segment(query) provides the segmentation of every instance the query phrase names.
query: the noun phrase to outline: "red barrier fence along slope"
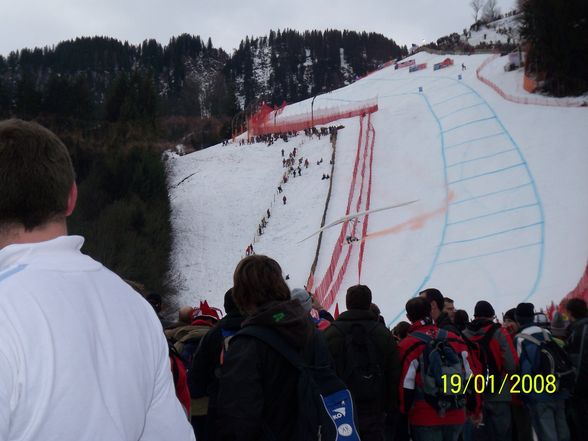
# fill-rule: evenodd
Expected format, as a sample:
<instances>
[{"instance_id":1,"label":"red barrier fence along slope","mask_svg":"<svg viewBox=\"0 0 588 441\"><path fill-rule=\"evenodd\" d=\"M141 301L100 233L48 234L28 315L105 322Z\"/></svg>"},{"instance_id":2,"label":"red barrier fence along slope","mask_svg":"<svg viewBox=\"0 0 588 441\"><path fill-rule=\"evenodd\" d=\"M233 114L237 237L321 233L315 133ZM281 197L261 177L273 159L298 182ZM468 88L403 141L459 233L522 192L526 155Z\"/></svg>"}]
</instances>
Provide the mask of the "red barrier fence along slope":
<instances>
[{"instance_id":1,"label":"red barrier fence along slope","mask_svg":"<svg viewBox=\"0 0 588 441\"><path fill-rule=\"evenodd\" d=\"M500 56L499 54L494 54L483 62L476 70L476 75L479 80L493 89L497 93L506 100L520 104L526 104L546 106L575 107L580 107L586 104L581 101L572 99L567 100L560 98L554 98L539 96L517 96L507 93L496 84L481 74L482 70L490 63Z\"/></svg>"},{"instance_id":2,"label":"red barrier fence along slope","mask_svg":"<svg viewBox=\"0 0 588 441\"><path fill-rule=\"evenodd\" d=\"M371 191L371 181L373 154L375 138L375 131L371 122L371 114L366 118L361 115L359 135L354 165L348 197L346 215L350 214L352 205L356 212L368 210L370 205ZM358 219L354 218L343 223L332 253L329 265L322 279L316 288L315 294L323 306L328 309L333 305L346 275L353 248L354 242L345 245L347 236L356 237L358 233ZM365 244L361 242L358 270L360 274ZM367 215L364 219L362 237L367 232ZM315 274L311 274L308 281L315 281ZM348 246L342 261L343 246Z\"/></svg>"},{"instance_id":3,"label":"red barrier fence along slope","mask_svg":"<svg viewBox=\"0 0 588 441\"><path fill-rule=\"evenodd\" d=\"M294 131L301 131L317 125L325 125L341 119L349 118L369 114L378 110L377 98L368 100L349 103L342 106L318 109L301 114L285 116L278 110L268 113L266 108L263 107L249 119L249 136L254 136L275 133Z\"/></svg>"},{"instance_id":4,"label":"red barrier fence along slope","mask_svg":"<svg viewBox=\"0 0 588 441\"><path fill-rule=\"evenodd\" d=\"M573 298L583 298L588 304L588 262L584 273L582 276L576 287L562 299L559 305L559 310L562 311L564 310L566 302Z\"/></svg>"},{"instance_id":5,"label":"red barrier fence along slope","mask_svg":"<svg viewBox=\"0 0 588 441\"><path fill-rule=\"evenodd\" d=\"M369 168L369 177L367 195L366 205L365 207L366 211L370 209L371 198L372 182L373 154L375 139L375 131L370 120L368 127L368 129L371 133L370 157ZM359 256L358 263L358 283L361 283L361 278L363 263L363 259L365 248L365 241L363 240L367 234L369 215L367 213L363 219L363 225L362 230Z\"/></svg>"}]
</instances>

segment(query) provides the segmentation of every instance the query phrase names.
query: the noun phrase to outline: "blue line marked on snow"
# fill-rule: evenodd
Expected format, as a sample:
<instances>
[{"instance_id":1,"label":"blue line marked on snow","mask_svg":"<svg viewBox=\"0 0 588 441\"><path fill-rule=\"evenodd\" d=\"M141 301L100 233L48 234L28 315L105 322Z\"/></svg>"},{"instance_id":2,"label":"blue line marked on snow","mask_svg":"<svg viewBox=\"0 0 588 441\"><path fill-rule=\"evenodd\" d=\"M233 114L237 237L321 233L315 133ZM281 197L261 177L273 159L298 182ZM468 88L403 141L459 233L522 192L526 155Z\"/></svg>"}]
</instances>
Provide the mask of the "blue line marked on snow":
<instances>
[{"instance_id":1,"label":"blue line marked on snow","mask_svg":"<svg viewBox=\"0 0 588 441\"><path fill-rule=\"evenodd\" d=\"M543 241L533 243L496 251L494 252L485 253L466 257L439 262L438 265L442 265L470 260L504 253L512 251L517 250L533 247L539 245L543 246Z\"/></svg>"},{"instance_id":2,"label":"blue line marked on snow","mask_svg":"<svg viewBox=\"0 0 588 441\"><path fill-rule=\"evenodd\" d=\"M478 123L490 120L496 119L496 116L491 116L493 117L489 117L476 120L467 122L450 128L443 131L443 133L447 133L463 127L469 126Z\"/></svg>"},{"instance_id":3,"label":"blue line marked on snow","mask_svg":"<svg viewBox=\"0 0 588 441\"><path fill-rule=\"evenodd\" d=\"M533 203L520 206L504 209L482 215L472 217L448 223L448 226L459 224L472 221L497 215L505 213L519 210L536 206L538 206L537 202Z\"/></svg>"},{"instance_id":4,"label":"blue line marked on snow","mask_svg":"<svg viewBox=\"0 0 588 441\"><path fill-rule=\"evenodd\" d=\"M501 120L497 116L496 120L505 132L511 142L517 149L520 157L525 163L525 167L531 182L532 188L539 207L541 220L543 221L541 228L540 252L538 266L537 275L533 286L523 301L525 301L532 297L536 291L543 273L543 268L545 245L544 247L545 239L545 223L544 212L540 196L533 176L518 145L507 130ZM481 99L483 99L478 92L471 87L464 84L464 86L468 88ZM489 110L496 116L495 110L488 105Z\"/></svg>"},{"instance_id":5,"label":"blue line marked on snow","mask_svg":"<svg viewBox=\"0 0 588 441\"><path fill-rule=\"evenodd\" d=\"M449 205L456 205L487 197L498 194L523 188L531 185L531 182L499 190L470 197L451 202Z\"/></svg>"},{"instance_id":6,"label":"blue line marked on snow","mask_svg":"<svg viewBox=\"0 0 588 441\"><path fill-rule=\"evenodd\" d=\"M454 114L467 110L484 105L487 103L481 102L474 104L469 106L463 107L456 110L450 112L444 115L439 117L439 119L443 119Z\"/></svg>"},{"instance_id":7,"label":"blue line marked on snow","mask_svg":"<svg viewBox=\"0 0 588 441\"><path fill-rule=\"evenodd\" d=\"M459 94L436 103L431 106L437 106L453 100L454 99L458 98L463 96L472 94L472 92L468 92L460 94ZM435 114L435 118L438 119L438 118Z\"/></svg>"},{"instance_id":8,"label":"blue line marked on snow","mask_svg":"<svg viewBox=\"0 0 588 441\"><path fill-rule=\"evenodd\" d=\"M442 245L449 245L465 243L471 242L488 238L516 231L527 229L532 227L541 225L544 222L541 221L522 226L511 228L504 230L484 235L466 239L446 242Z\"/></svg>"},{"instance_id":9,"label":"blue line marked on snow","mask_svg":"<svg viewBox=\"0 0 588 441\"><path fill-rule=\"evenodd\" d=\"M452 78L446 77L466 87L470 92L460 93L432 105L425 93L421 94L438 125L441 142L441 151L444 167L444 179L447 187L449 185L447 173L448 167L445 152L448 149L488 139L505 135L513 147L507 150L490 155L487 157L495 156L511 151L516 151L520 159L519 163L478 175L459 179L453 183L470 180L522 166L525 170L529 181L510 187L476 195L448 203L448 209L445 214L445 219L441 233L441 240L436 250L428 272L417 289L413 294L414 298L428 284L437 266L476 259L522 249L538 247L538 265L533 284L527 293L521 293L524 297L522 301L528 300L536 291L542 276L543 270L545 243L545 221L543 208L536 184L533 176L519 146L515 141L495 112L481 95L473 88ZM512 231L516 231L538 226L540 236L538 241L528 244L486 253L443 261L439 261L443 246L451 243L444 243L448 226L535 206L539 208L539 220L531 224L493 233L483 236L462 241L456 241L452 243L461 243L500 235ZM443 127L440 119L436 114L433 107L470 94L476 95L482 101L475 106L485 105L493 116L483 120L495 119L501 130L500 132L482 136L469 140L446 146ZM482 198L523 188L528 186L532 187L534 199L532 203L502 210L449 223L449 207ZM404 312L403 308L388 324L396 322ZM483 121L478 120L468 122L460 126L456 126L448 130L453 130L460 127ZM448 191L446 187L446 198L448 198ZM478 160L484 158L474 158Z\"/></svg>"},{"instance_id":10,"label":"blue line marked on snow","mask_svg":"<svg viewBox=\"0 0 588 441\"><path fill-rule=\"evenodd\" d=\"M504 150L497 152L493 154L482 156L466 160L461 161L448 165L448 169L455 166L473 162L490 158L504 154L509 152L516 151L515 147L510 149Z\"/></svg>"},{"instance_id":11,"label":"blue line marked on snow","mask_svg":"<svg viewBox=\"0 0 588 441\"><path fill-rule=\"evenodd\" d=\"M450 145L445 148L446 150L449 149L456 147L474 142L500 136L505 135L505 131L501 131L501 132L476 138L466 141Z\"/></svg>"},{"instance_id":12,"label":"blue line marked on snow","mask_svg":"<svg viewBox=\"0 0 588 441\"><path fill-rule=\"evenodd\" d=\"M481 177L498 173L519 167L525 164L526 163L522 162L510 166L494 170L476 175L466 177L455 180L448 183L448 185L450 185L461 182Z\"/></svg>"}]
</instances>

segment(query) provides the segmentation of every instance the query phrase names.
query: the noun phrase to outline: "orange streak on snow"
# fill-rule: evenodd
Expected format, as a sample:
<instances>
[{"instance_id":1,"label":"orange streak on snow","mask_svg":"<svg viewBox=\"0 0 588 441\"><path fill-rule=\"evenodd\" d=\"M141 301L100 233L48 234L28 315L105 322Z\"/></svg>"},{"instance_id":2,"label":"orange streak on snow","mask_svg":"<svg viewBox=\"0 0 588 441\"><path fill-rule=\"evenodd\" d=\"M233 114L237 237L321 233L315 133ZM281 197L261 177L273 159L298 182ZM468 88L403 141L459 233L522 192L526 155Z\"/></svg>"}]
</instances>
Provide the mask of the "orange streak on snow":
<instances>
[{"instance_id":1,"label":"orange streak on snow","mask_svg":"<svg viewBox=\"0 0 588 441\"><path fill-rule=\"evenodd\" d=\"M388 228L368 234L360 240L363 241L401 232L407 230L417 230L422 229L429 220L439 215L443 214L447 211L449 203L455 198L454 191L449 191L445 204L441 207L433 211L420 214L406 221Z\"/></svg>"}]
</instances>

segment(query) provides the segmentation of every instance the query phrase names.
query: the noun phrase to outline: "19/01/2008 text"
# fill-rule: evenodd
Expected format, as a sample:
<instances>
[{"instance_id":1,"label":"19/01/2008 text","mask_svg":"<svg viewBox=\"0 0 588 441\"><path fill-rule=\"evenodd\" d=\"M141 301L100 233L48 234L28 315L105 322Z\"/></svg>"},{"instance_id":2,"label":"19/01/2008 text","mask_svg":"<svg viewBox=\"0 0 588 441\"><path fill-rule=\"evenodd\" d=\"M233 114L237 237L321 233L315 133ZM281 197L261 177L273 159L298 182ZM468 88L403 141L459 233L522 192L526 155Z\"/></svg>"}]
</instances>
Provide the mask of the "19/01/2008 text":
<instances>
[{"instance_id":1,"label":"19/01/2008 text","mask_svg":"<svg viewBox=\"0 0 588 441\"><path fill-rule=\"evenodd\" d=\"M494 375L470 375L465 383L460 375L454 374L449 376L445 374L442 375L443 385L443 393L459 395L464 394L471 385L475 393L482 394L482 393L499 394L507 387L511 393L522 393L526 394L533 393L553 393L557 392L557 385L555 375L529 375L507 374L497 382Z\"/></svg>"}]
</instances>

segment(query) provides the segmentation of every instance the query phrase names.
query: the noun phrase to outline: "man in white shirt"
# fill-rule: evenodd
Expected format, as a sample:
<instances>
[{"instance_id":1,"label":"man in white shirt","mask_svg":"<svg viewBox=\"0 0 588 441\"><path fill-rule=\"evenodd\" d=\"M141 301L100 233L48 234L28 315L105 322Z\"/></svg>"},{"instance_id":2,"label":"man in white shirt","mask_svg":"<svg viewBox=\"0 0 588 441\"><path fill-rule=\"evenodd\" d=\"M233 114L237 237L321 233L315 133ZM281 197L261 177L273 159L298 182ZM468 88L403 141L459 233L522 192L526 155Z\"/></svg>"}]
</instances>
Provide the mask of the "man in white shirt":
<instances>
[{"instance_id":1,"label":"man in white shirt","mask_svg":"<svg viewBox=\"0 0 588 441\"><path fill-rule=\"evenodd\" d=\"M116 275L80 251L84 238L77 236L67 236L66 218L74 211L77 195L73 167L66 147L53 133L37 124L16 120L0 121L0 440L5 441L103 441L194 441L193 431L175 395L166 341L159 322L151 306Z\"/></svg>"}]
</instances>

